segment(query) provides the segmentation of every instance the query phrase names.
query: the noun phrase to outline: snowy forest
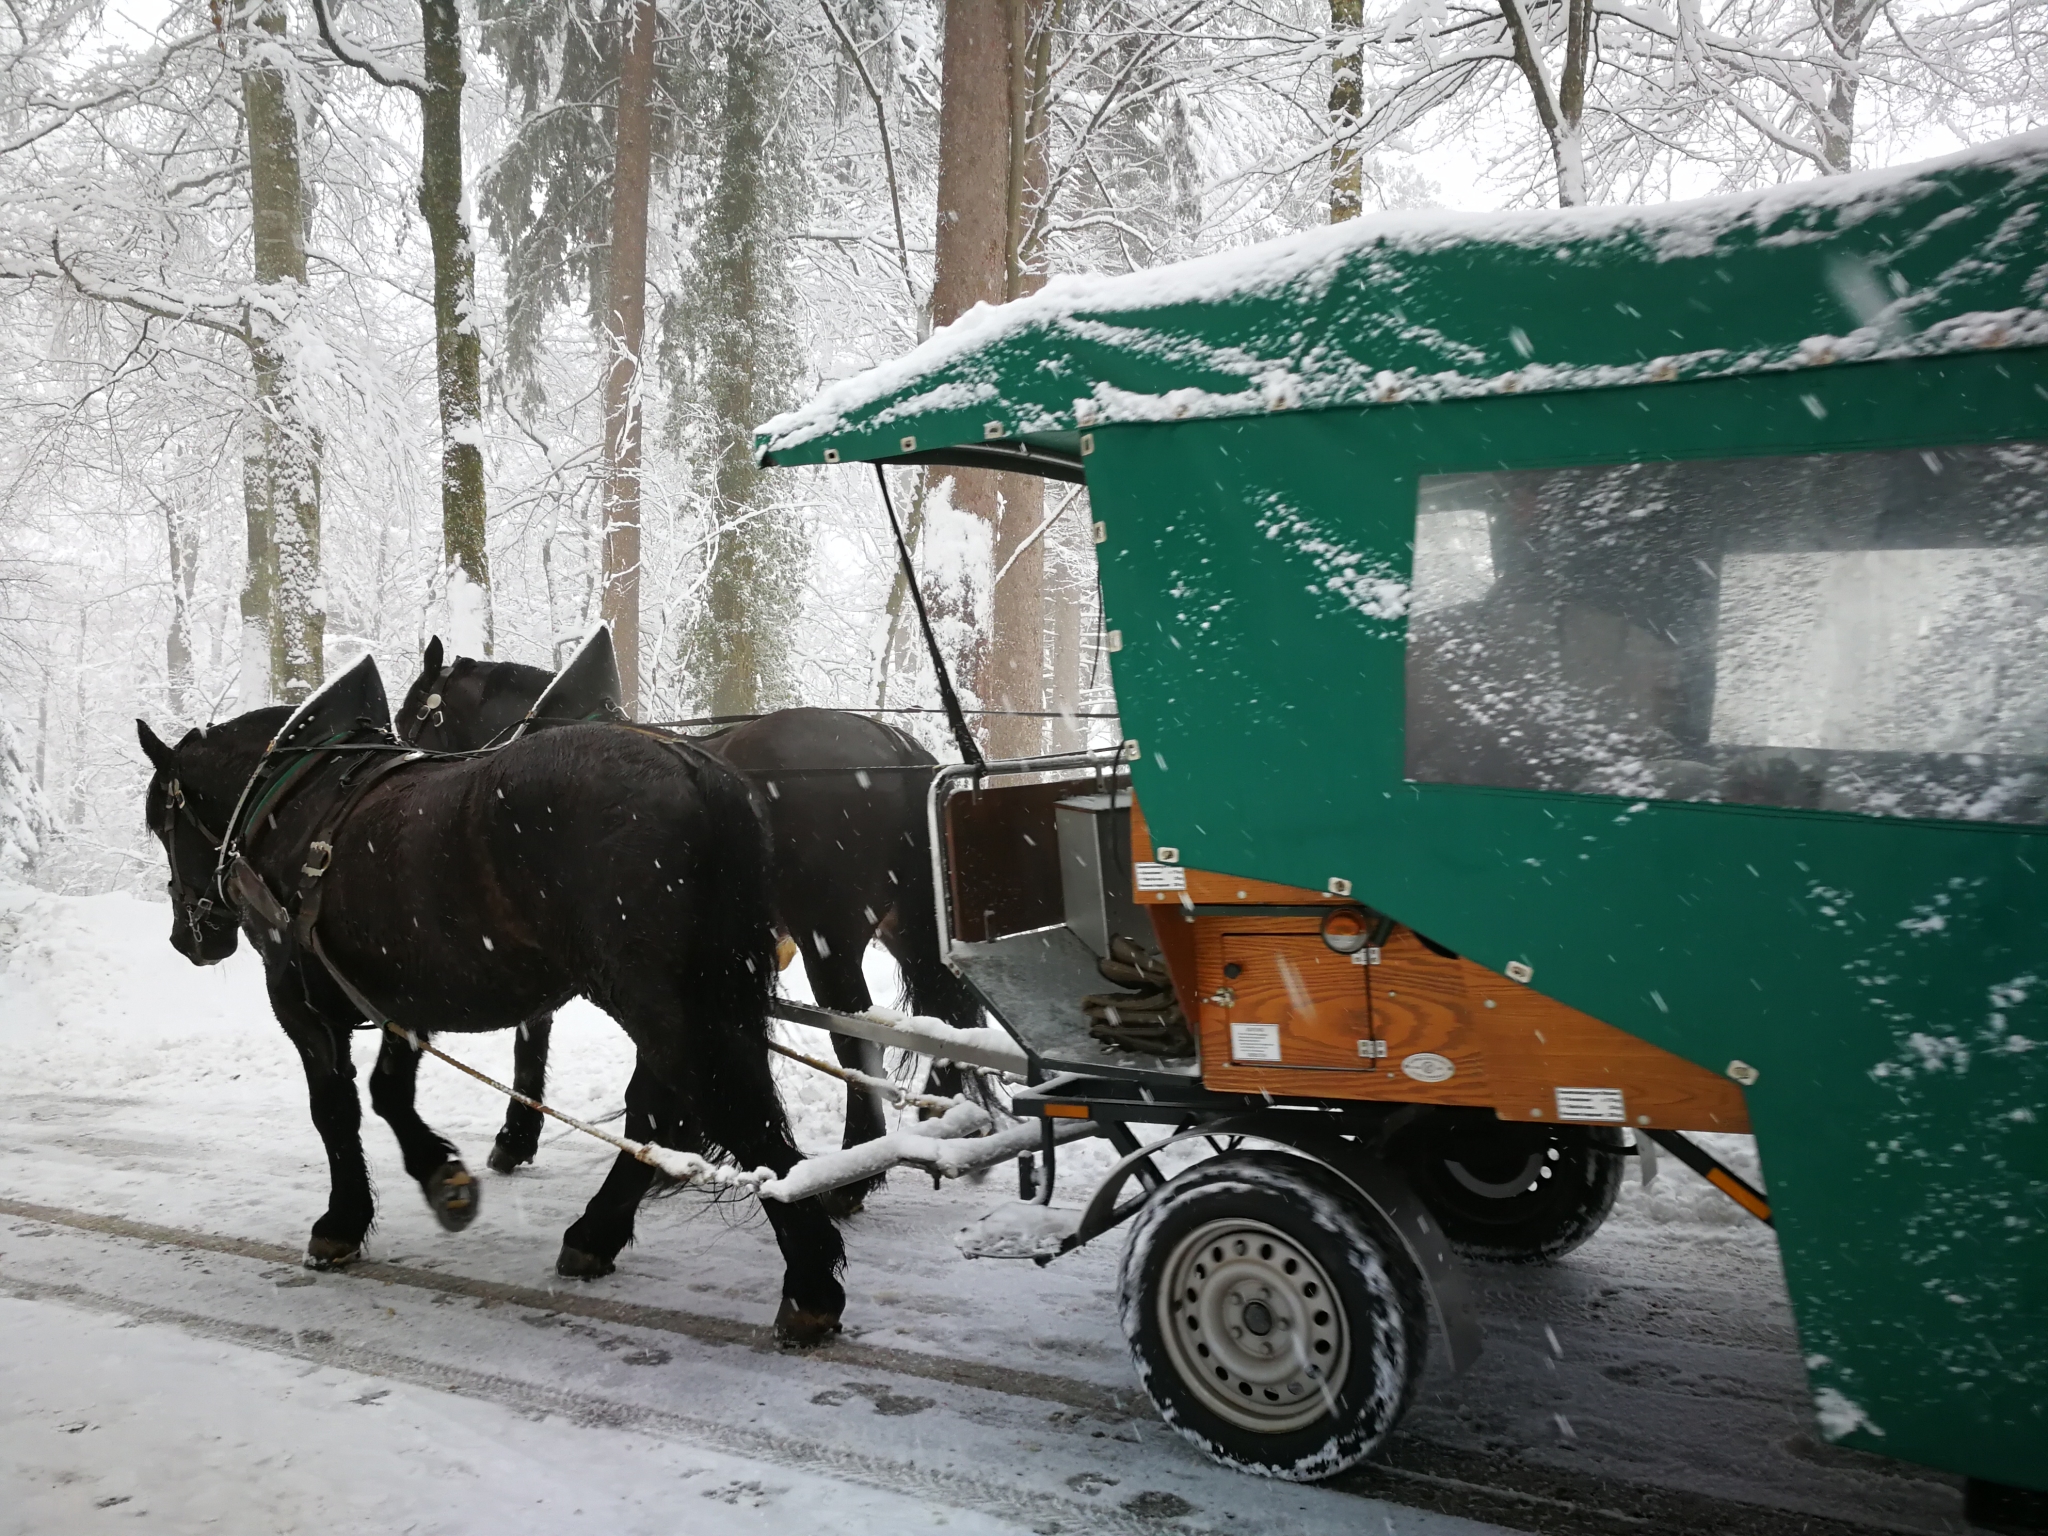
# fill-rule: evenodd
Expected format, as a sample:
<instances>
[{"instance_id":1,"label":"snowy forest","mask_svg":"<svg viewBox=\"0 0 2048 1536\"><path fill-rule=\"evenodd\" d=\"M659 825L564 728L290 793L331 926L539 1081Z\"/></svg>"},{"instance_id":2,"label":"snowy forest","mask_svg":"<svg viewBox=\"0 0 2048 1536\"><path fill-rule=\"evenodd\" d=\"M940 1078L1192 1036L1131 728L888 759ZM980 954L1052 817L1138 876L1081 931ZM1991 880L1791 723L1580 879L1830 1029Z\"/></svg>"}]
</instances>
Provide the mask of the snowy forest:
<instances>
[{"instance_id":1,"label":"snowy forest","mask_svg":"<svg viewBox=\"0 0 2048 1536\"><path fill-rule=\"evenodd\" d=\"M367 651L400 692L433 634L462 652L554 666L600 618L613 623L639 718L672 721L806 704L918 712L938 701L872 478L858 472L755 469L750 429L829 382L904 352L975 305L1023 296L1055 273L1138 269L1382 210L1653 202L1890 166L2032 128L2048 119L2048 0L207 0L8 0L0 38L0 312L13 343L0 373L0 875L74 893L157 887L163 862L144 842L136 715L166 732L305 693ZM1004 755L1116 738L1084 496L980 472L895 470L894 496L964 693ZM939 715L891 715L943 751Z\"/></svg>"}]
</instances>

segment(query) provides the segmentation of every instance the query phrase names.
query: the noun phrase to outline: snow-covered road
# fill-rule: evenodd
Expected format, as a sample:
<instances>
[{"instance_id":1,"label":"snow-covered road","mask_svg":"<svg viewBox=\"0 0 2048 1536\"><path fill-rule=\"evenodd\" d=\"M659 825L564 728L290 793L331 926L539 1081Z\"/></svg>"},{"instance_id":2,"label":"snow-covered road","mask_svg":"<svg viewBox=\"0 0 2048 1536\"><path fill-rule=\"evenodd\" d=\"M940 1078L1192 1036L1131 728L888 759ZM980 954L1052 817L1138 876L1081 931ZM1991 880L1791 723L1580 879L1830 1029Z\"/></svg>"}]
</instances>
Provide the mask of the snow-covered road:
<instances>
[{"instance_id":1,"label":"snow-covered road","mask_svg":"<svg viewBox=\"0 0 2048 1536\"><path fill-rule=\"evenodd\" d=\"M941 1190L901 1172L848 1228L848 1337L804 1357L765 1348L780 1264L759 1212L685 1196L650 1206L616 1276L588 1287L557 1281L550 1270L560 1233L601 1179L605 1148L553 1138L533 1169L485 1180L481 1219L459 1236L438 1230L373 1116L364 1135L385 1204L362 1272L314 1277L292 1263L325 1196L325 1170L290 1050L268 1016L251 956L197 972L165 945L169 909L116 896L78 900L0 891L0 1354L0 1531L63 1531L130 1516L173 1530L629 1530L897 1529L1451 1533L1496 1527L1565 1532L1963 1531L1954 1482L1817 1444L1770 1235L1670 1161L1652 1191L1630 1187L1608 1228L1560 1266L1479 1272L1488 1353L1462 1380L1436 1370L1383 1465L1317 1489L1258 1482L1214 1468L1162 1427L1137 1391L1111 1304L1118 1247L1113 1239L1049 1266L959 1259L953 1232L1008 1197L1005 1177ZM599 1115L619 1103L628 1052L609 1021L579 1006L557 1026L552 1100ZM427 1064L421 1111L480 1166L501 1108L471 1082ZM838 1088L792 1068L785 1087L807 1146L836 1141ZM458 1055L507 1074L509 1037L461 1040ZM1061 1158L1070 1200L1104 1153L1076 1147Z\"/></svg>"}]
</instances>

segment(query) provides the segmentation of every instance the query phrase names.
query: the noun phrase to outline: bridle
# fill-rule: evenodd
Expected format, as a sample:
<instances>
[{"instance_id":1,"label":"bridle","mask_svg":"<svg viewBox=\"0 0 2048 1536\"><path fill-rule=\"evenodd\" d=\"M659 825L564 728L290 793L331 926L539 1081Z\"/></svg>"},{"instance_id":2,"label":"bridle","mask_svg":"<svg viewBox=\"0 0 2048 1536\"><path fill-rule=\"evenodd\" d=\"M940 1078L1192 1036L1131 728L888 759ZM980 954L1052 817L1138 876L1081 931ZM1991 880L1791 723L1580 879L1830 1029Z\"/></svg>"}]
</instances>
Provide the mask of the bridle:
<instances>
[{"instance_id":1,"label":"bridle","mask_svg":"<svg viewBox=\"0 0 2048 1536\"><path fill-rule=\"evenodd\" d=\"M269 743L243 782L224 832L215 832L190 804L179 779L175 751L165 773L163 809L157 825L169 857L172 891L196 943L202 943L202 925L220 908L242 920L262 922L279 939L287 926L303 929L301 941L307 943L319 903L308 894L331 864L334 835L361 795L389 769L382 766L358 780L353 790L345 787L354 769L343 775L343 793L307 847L297 908L305 922L293 925L290 913L244 858L247 839L267 806L275 814L277 796L291 793L308 781L299 774L309 760L390 753L389 768L429 757L473 755L424 753L395 740L387 730L383 741L356 743L334 738L278 751L277 738ZM215 863L210 878L202 884L188 879L179 859L177 829L181 818L206 841Z\"/></svg>"},{"instance_id":2,"label":"bridle","mask_svg":"<svg viewBox=\"0 0 2048 1536\"><path fill-rule=\"evenodd\" d=\"M430 718L437 727L444 723L441 708L443 693L452 673L454 663L450 662L442 666L428 694L412 720L406 727L400 739L407 746L413 745L420 731Z\"/></svg>"},{"instance_id":3,"label":"bridle","mask_svg":"<svg viewBox=\"0 0 2048 1536\"><path fill-rule=\"evenodd\" d=\"M208 886L196 886L186 879L179 860L177 830L178 822L182 819L205 840L218 860L224 839L212 830L190 805L175 770L176 760L173 754L172 772L165 782L163 810L159 826L169 862L171 891L181 909L195 944L203 943L202 924L222 902L216 902L215 897L221 895L218 864Z\"/></svg>"},{"instance_id":4,"label":"bridle","mask_svg":"<svg viewBox=\"0 0 2048 1536\"><path fill-rule=\"evenodd\" d=\"M172 756L170 773L165 782L165 804L160 826L170 865L172 892L182 907L195 943L201 942L201 924L219 907L239 914L239 910L228 894L228 870L239 855L241 839L237 834L252 795L268 770L277 766L272 754L273 742L252 768L237 797L224 833L214 831L191 807L179 780L175 750ZM204 885L196 885L186 879L178 857L176 826L181 817L204 839L215 859L211 875Z\"/></svg>"}]
</instances>

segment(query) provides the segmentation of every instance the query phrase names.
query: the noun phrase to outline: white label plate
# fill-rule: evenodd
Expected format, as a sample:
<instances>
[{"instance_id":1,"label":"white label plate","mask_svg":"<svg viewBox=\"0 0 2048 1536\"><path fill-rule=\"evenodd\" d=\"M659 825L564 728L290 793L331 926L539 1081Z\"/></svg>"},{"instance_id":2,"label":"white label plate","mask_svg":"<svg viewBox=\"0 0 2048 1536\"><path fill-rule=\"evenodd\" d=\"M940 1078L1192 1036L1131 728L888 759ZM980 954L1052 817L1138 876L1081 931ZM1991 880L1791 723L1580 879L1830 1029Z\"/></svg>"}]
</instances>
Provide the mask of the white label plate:
<instances>
[{"instance_id":1,"label":"white label plate","mask_svg":"<svg viewBox=\"0 0 2048 1536\"><path fill-rule=\"evenodd\" d=\"M1409 1055L1401 1061L1402 1071L1413 1080L1424 1083L1439 1083L1449 1080L1455 1073L1454 1063L1444 1056L1433 1052L1420 1052Z\"/></svg>"},{"instance_id":2,"label":"white label plate","mask_svg":"<svg viewBox=\"0 0 2048 1536\"><path fill-rule=\"evenodd\" d=\"M1240 1062L1265 1062L1278 1063L1282 1061L1280 1026L1272 1024L1234 1022L1230 1025L1232 1060Z\"/></svg>"},{"instance_id":3,"label":"white label plate","mask_svg":"<svg viewBox=\"0 0 2048 1536\"><path fill-rule=\"evenodd\" d=\"M1135 866L1136 886L1139 891L1181 891L1186 889L1186 872L1184 868L1153 862L1137 862Z\"/></svg>"},{"instance_id":4,"label":"white label plate","mask_svg":"<svg viewBox=\"0 0 2048 1536\"><path fill-rule=\"evenodd\" d=\"M1588 1121L1623 1122L1627 1118L1622 1090L1607 1088L1575 1088L1557 1087L1555 1093L1557 1119L1564 1121Z\"/></svg>"}]
</instances>

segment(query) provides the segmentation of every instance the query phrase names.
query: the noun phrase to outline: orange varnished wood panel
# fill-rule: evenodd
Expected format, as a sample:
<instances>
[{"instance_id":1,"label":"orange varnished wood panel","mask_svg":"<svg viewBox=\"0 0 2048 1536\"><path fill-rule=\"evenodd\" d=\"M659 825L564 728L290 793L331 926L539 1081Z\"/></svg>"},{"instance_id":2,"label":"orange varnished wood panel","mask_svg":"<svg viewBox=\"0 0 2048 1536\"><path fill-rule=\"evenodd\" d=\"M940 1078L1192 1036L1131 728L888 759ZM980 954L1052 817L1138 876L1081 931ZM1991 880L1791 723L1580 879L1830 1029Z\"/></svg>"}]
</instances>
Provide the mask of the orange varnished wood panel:
<instances>
[{"instance_id":1,"label":"orange varnished wood panel","mask_svg":"<svg viewBox=\"0 0 2048 1536\"><path fill-rule=\"evenodd\" d=\"M1271 1093L1276 1096L1389 1101L1491 1107L1504 1118L1558 1120L1558 1089L1619 1089L1622 1115L1604 1122L1662 1129L1747 1131L1749 1122L1738 1086L1696 1065L1470 962L1437 956L1400 928L1382 946L1380 964L1360 967L1321 944L1318 919L1201 913L1191 921L1159 915L1178 980L1191 970L1204 1083L1218 1091ZM1282 1059L1277 1065L1233 1060L1230 1026L1234 1021L1280 1025ZM1438 1081L1419 1080L1404 1069L1410 1059L1425 1054L1447 1060L1452 1070ZM1357 1056L1361 1038L1384 1046L1384 1056ZM1235 962L1241 975L1227 978L1224 967ZM1227 988L1234 1002L1218 1002Z\"/></svg>"},{"instance_id":2,"label":"orange varnished wood panel","mask_svg":"<svg viewBox=\"0 0 2048 1536\"><path fill-rule=\"evenodd\" d=\"M1363 969L1370 986L1374 1029L1385 1051L1379 1070L1390 1094L1411 1102L1489 1106L1494 1100L1486 1052L1486 1031L1474 1027L1461 964L1429 952L1409 930L1395 929L1381 948L1379 963ZM1451 1073L1437 1082L1428 1080L1441 1068L1427 1057L1440 1057L1451 1065Z\"/></svg>"},{"instance_id":3,"label":"orange varnished wood panel","mask_svg":"<svg viewBox=\"0 0 2048 1536\"><path fill-rule=\"evenodd\" d=\"M1152 924L1157 945L1167 963L1178 1003L1188 1020L1197 1020L1199 990L1197 977L1198 943L1196 920L1192 915L1179 910L1170 911L1154 909L1147 914Z\"/></svg>"},{"instance_id":4,"label":"orange varnished wood panel","mask_svg":"<svg viewBox=\"0 0 2048 1536\"><path fill-rule=\"evenodd\" d=\"M1205 1085L1218 1091L1492 1107L1503 1118L1557 1121L1559 1088L1620 1090L1623 1115L1610 1123L1661 1129L1747 1131L1750 1124L1739 1087L1731 1081L1469 961L1438 956L1403 928L1387 937L1377 966L1359 967L1321 944L1317 914L1290 917L1193 911L1194 907L1350 905L1324 892L1186 868L1186 891L1134 893L1136 901L1153 906L1154 926L1184 1010L1196 1025ZM1231 1022L1280 1025L1282 1061L1276 1065L1232 1060ZM1434 1083L1409 1076L1402 1063L1420 1054L1444 1058L1452 1071ZM1153 862L1155 847L1135 799L1130 820L1134 862ZM1384 1056L1358 1056L1359 1040L1377 1041ZM1230 1007L1214 1001L1227 987L1237 1000ZM1236 979L1223 974L1231 961L1244 968Z\"/></svg>"},{"instance_id":5,"label":"orange varnished wood panel","mask_svg":"<svg viewBox=\"0 0 2048 1536\"><path fill-rule=\"evenodd\" d=\"M1133 899L1141 905L1344 905L1349 900L1315 890L1186 867L1186 891L1137 891L1134 878ZM1153 862L1155 851L1148 828L1134 796L1131 815L1132 858L1136 863Z\"/></svg>"},{"instance_id":6,"label":"orange varnished wood panel","mask_svg":"<svg viewBox=\"0 0 2048 1536\"><path fill-rule=\"evenodd\" d=\"M1556 1121L1558 1088L1619 1088L1624 1098L1621 1123L1662 1129L1747 1132L1751 1127L1740 1088L1728 1079L1468 961L1459 961L1472 1007L1470 1015L1484 1039L1495 1088L1495 1107L1502 1118Z\"/></svg>"}]
</instances>

